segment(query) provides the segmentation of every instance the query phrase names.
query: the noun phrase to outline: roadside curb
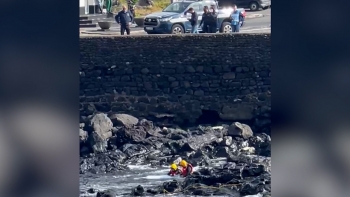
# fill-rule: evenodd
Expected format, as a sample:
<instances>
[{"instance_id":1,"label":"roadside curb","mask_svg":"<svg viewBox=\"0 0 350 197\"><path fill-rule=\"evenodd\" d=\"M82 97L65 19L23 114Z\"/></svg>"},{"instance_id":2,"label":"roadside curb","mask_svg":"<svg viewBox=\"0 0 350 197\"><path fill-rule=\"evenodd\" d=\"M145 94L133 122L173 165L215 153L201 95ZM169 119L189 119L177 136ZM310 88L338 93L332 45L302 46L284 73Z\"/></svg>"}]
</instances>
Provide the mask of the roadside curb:
<instances>
[{"instance_id":1,"label":"roadside curb","mask_svg":"<svg viewBox=\"0 0 350 197\"><path fill-rule=\"evenodd\" d=\"M246 15L245 19L249 19L256 18L264 17L264 14L248 14L250 15Z\"/></svg>"}]
</instances>

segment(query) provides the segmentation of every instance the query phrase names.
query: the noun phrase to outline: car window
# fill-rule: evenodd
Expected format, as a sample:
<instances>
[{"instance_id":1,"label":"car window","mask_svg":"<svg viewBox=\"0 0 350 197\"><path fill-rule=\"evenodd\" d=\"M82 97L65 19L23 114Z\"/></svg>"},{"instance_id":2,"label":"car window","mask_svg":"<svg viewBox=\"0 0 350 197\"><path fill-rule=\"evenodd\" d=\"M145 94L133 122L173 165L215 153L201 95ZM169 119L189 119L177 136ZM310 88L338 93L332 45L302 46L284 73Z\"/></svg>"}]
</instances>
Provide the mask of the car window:
<instances>
[{"instance_id":1,"label":"car window","mask_svg":"<svg viewBox=\"0 0 350 197\"><path fill-rule=\"evenodd\" d=\"M195 12L199 12L203 11L202 2L195 2L197 3L193 3L188 7L192 7L193 8Z\"/></svg>"}]
</instances>

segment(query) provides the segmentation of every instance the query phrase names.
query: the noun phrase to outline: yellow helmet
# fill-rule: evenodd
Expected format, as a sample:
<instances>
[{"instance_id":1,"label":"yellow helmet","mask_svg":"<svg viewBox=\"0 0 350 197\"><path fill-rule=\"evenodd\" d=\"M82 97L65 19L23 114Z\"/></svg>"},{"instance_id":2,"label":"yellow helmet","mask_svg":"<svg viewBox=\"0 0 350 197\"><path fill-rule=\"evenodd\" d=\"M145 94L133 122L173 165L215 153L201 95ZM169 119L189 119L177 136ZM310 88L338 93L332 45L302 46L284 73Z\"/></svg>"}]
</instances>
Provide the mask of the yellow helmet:
<instances>
[{"instance_id":1,"label":"yellow helmet","mask_svg":"<svg viewBox=\"0 0 350 197\"><path fill-rule=\"evenodd\" d=\"M177 168L178 168L176 164L171 164L170 168L173 170L177 170Z\"/></svg>"},{"instance_id":2,"label":"yellow helmet","mask_svg":"<svg viewBox=\"0 0 350 197\"><path fill-rule=\"evenodd\" d=\"M183 167L187 167L187 162L185 160L181 160L179 164L179 165Z\"/></svg>"}]
</instances>

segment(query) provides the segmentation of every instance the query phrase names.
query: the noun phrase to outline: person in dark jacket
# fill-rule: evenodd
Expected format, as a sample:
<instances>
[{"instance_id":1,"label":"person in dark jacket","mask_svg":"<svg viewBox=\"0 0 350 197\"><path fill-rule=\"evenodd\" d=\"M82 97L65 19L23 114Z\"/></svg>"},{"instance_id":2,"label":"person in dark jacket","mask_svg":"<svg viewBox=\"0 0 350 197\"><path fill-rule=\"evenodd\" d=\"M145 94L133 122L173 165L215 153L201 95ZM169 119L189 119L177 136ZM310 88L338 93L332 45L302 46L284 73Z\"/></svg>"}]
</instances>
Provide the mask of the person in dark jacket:
<instances>
[{"instance_id":1,"label":"person in dark jacket","mask_svg":"<svg viewBox=\"0 0 350 197\"><path fill-rule=\"evenodd\" d=\"M120 30L121 35L124 35L125 31L127 32L127 35L130 35L130 24L133 20L133 16L131 12L127 10L126 6L123 6L121 11L115 16L115 19L118 24L120 24Z\"/></svg>"},{"instance_id":2,"label":"person in dark jacket","mask_svg":"<svg viewBox=\"0 0 350 197\"><path fill-rule=\"evenodd\" d=\"M210 14L208 27L209 33L216 33L217 31L217 19L218 13L216 11L215 5L211 5L209 10Z\"/></svg>"},{"instance_id":3,"label":"person in dark jacket","mask_svg":"<svg viewBox=\"0 0 350 197\"><path fill-rule=\"evenodd\" d=\"M208 26L210 22L210 18L211 12L210 14L208 6L204 6L203 10L204 12L202 16L202 19L199 26L200 27L202 26L202 28L201 28L204 33L209 33L209 31ZM201 25L203 24L203 26Z\"/></svg>"},{"instance_id":4,"label":"person in dark jacket","mask_svg":"<svg viewBox=\"0 0 350 197\"><path fill-rule=\"evenodd\" d=\"M189 10L185 12L185 16L187 13L191 13L191 18L189 19L189 23L190 22L192 27L191 32L192 33L198 33L198 16L197 14L192 7L188 9Z\"/></svg>"}]
</instances>

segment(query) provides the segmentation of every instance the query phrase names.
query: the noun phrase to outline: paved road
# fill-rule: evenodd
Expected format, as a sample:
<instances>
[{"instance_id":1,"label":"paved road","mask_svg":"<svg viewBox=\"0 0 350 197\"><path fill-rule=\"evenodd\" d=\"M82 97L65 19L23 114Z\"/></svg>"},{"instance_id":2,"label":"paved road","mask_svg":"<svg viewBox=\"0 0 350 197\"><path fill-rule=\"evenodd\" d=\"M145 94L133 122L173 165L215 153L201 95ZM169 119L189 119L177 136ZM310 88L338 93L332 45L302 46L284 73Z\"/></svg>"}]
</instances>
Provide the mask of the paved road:
<instances>
[{"instance_id":1,"label":"paved road","mask_svg":"<svg viewBox=\"0 0 350 197\"><path fill-rule=\"evenodd\" d=\"M255 12L247 12L247 14L253 13L256 14L264 14L264 17L250 19L246 19L245 24L241 29L241 32L251 33L266 32L270 32L271 18L271 9L266 9L268 10L263 10ZM120 35L119 31L120 31L119 25L114 22L111 27L111 31L107 32L97 32L96 30L100 28L88 28L86 29L80 28L81 33L82 32L87 32L83 34L88 34L95 33L103 35L109 35L111 34ZM144 28L136 27L132 27L131 29L131 33L141 35L146 34L143 29Z\"/></svg>"}]
</instances>

